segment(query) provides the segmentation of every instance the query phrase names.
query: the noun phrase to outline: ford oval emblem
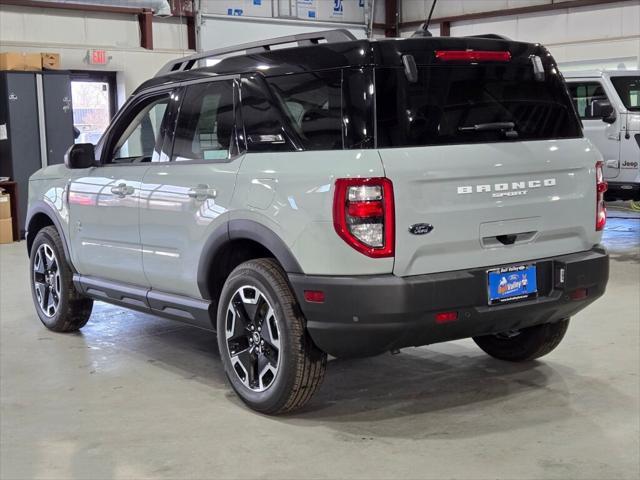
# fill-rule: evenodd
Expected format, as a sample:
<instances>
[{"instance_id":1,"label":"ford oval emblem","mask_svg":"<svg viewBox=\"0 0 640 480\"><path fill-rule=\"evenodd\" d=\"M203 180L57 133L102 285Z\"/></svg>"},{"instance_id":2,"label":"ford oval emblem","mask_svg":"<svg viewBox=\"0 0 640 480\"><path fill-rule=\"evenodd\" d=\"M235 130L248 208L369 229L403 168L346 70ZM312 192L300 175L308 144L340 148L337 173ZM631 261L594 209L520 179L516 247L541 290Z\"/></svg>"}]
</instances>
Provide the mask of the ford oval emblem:
<instances>
[{"instance_id":1,"label":"ford oval emblem","mask_svg":"<svg viewBox=\"0 0 640 480\"><path fill-rule=\"evenodd\" d=\"M409 228L409 232L414 235L424 235L429 233L434 229L433 225L426 223L420 223L412 225Z\"/></svg>"}]
</instances>

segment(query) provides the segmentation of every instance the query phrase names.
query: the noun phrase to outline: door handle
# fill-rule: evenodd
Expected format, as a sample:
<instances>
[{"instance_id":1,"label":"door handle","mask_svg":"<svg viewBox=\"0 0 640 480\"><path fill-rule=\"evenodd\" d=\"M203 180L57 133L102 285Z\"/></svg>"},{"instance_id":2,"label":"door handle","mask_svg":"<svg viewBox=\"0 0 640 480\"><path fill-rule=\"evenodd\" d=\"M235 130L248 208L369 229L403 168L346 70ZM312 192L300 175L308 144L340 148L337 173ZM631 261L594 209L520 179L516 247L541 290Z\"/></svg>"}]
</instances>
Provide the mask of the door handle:
<instances>
[{"instance_id":1,"label":"door handle","mask_svg":"<svg viewBox=\"0 0 640 480\"><path fill-rule=\"evenodd\" d=\"M193 188L188 191L188 196L195 199L199 201L203 201L209 199L215 199L217 196L217 191L214 189L209 187L209 185L201 184L194 188Z\"/></svg>"},{"instance_id":2,"label":"door handle","mask_svg":"<svg viewBox=\"0 0 640 480\"><path fill-rule=\"evenodd\" d=\"M128 195L132 195L134 192L134 188L131 186L124 183L121 183L116 186L111 187L111 193L122 198L123 198Z\"/></svg>"}]
</instances>

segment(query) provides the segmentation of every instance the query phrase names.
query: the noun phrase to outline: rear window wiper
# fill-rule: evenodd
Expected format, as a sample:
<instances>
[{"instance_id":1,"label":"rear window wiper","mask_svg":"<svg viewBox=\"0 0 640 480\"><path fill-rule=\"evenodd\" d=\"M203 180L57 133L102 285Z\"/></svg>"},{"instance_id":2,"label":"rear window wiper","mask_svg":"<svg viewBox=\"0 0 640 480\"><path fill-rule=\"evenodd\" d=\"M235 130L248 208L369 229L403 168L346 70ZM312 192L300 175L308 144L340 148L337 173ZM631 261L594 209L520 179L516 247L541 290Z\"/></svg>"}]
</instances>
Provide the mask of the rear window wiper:
<instances>
[{"instance_id":1,"label":"rear window wiper","mask_svg":"<svg viewBox=\"0 0 640 480\"><path fill-rule=\"evenodd\" d=\"M460 127L457 129L462 132L471 132L475 131L479 132L488 131L500 131L504 133L507 138L517 138L518 134L515 130L515 122L490 122L486 123L476 124L472 126Z\"/></svg>"}]
</instances>

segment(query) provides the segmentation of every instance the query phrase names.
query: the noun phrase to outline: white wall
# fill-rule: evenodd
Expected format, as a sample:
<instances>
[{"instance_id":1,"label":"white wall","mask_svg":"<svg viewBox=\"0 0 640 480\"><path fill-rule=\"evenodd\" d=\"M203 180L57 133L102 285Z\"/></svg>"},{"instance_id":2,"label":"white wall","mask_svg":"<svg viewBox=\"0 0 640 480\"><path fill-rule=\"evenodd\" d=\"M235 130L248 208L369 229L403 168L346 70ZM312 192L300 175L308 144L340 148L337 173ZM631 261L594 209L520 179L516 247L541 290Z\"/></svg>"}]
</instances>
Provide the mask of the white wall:
<instances>
[{"instance_id":1,"label":"white wall","mask_svg":"<svg viewBox=\"0 0 640 480\"><path fill-rule=\"evenodd\" d=\"M627 68L640 68L640 1L622 1L605 5L557 10L549 12L499 17L451 23L451 36L461 36L494 33L504 35L515 40L542 43L549 49L563 70L575 70L599 68L617 68L621 63ZM433 18L548 3L548 0L439 0ZM425 8L431 7L431 0L404 0L402 4L403 21L418 20L425 17ZM439 30L435 24L430 30L437 36ZM405 29L401 35L409 35L414 29Z\"/></svg>"},{"instance_id":2,"label":"white wall","mask_svg":"<svg viewBox=\"0 0 640 480\"><path fill-rule=\"evenodd\" d=\"M517 40L542 43L549 49L563 69L615 68L621 62L628 68L638 68L640 55L640 2L623 2L600 6L569 9L545 13L497 18L493 20L471 21L453 24L451 28L451 36L458 36L478 34L491 32L504 35Z\"/></svg>"},{"instance_id":3,"label":"white wall","mask_svg":"<svg viewBox=\"0 0 640 480\"><path fill-rule=\"evenodd\" d=\"M167 61L190 53L187 49L186 28L176 19L160 19L156 17L153 22L154 50L150 51L140 47L139 25L136 16L128 15L49 9L39 9L0 5L0 51L53 52L61 54L61 69L112 71L118 72L119 94L121 102L141 83L154 75ZM92 48L105 49L110 59L108 65L102 66L89 65L86 60L87 51Z\"/></svg>"},{"instance_id":4,"label":"white wall","mask_svg":"<svg viewBox=\"0 0 640 480\"><path fill-rule=\"evenodd\" d=\"M343 10L341 16L334 13L334 0L259 0L259 6L252 0L203 0L202 5L203 22L200 30L201 36L200 44L202 51L282 36L336 28L346 28L359 39L366 36L364 20L365 2L358 0L342 0ZM285 13L291 13L294 18L282 18ZM313 13L312 20L309 19L309 12ZM376 0L381 4L385 0Z\"/></svg>"},{"instance_id":5,"label":"white wall","mask_svg":"<svg viewBox=\"0 0 640 480\"><path fill-rule=\"evenodd\" d=\"M336 28L335 26L315 22L311 23L297 20L284 21L269 19L246 18L204 17L201 29L201 50L209 50L244 43L267 39L276 37ZM366 38L364 25L360 28L348 26L349 31L358 38Z\"/></svg>"},{"instance_id":6,"label":"white wall","mask_svg":"<svg viewBox=\"0 0 640 480\"><path fill-rule=\"evenodd\" d=\"M0 5L0 51L14 50L31 52L48 51L60 53L62 69L117 71L120 89L128 95L142 82L150 77L168 61L189 53L186 49L186 28L176 19L154 18L154 51L140 48L139 28L136 16L48 9L39 9ZM452 23L451 35L467 35L483 33L499 33L517 40L541 42L549 48L564 69L575 69L616 66L622 62L629 68L638 67L640 55L640 2L629 0L602 6L558 10L546 13L511 16ZM343 17L331 17L334 0L261 0L257 6L253 0L202 0L203 11L215 12L204 16L200 31L202 49L211 49L279 36L331 28L347 28L358 37L365 37L364 10L359 0L344 0ZM433 17L438 17L547 3L551 0L439 0ZM271 19L272 10L277 13L292 2L301 17L301 5L317 7L319 21ZM433 0L402 0L402 21L424 19ZM86 52L92 48L105 49L111 61L107 66L91 66L86 63ZM384 23L384 0L376 0L375 23ZM245 16L237 17L226 15L228 9L239 5ZM439 35L439 25L433 25L430 29L434 35ZM410 36L416 28L401 31L402 36Z\"/></svg>"},{"instance_id":7,"label":"white wall","mask_svg":"<svg viewBox=\"0 0 640 480\"><path fill-rule=\"evenodd\" d=\"M288 16L306 20L312 20L328 22L364 23L364 13L366 0L338 0L337 4L334 0L203 0L201 5L204 13L232 16L253 17L283 17ZM335 8L338 4L342 6L342 11Z\"/></svg>"},{"instance_id":8,"label":"white wall","mask_svg":"<svg viewBox=\"0 0 640 480\"><path fill-rule=\"evenodd\" d=\"M511 8L516 8L554 3L559 3L566 0L438 0L433 14L433 18L449 17L481 12L505 10ZM433 2L433 0L401 0L402 22L424 20L427 16Z\"/></svg>"}]
</instances>

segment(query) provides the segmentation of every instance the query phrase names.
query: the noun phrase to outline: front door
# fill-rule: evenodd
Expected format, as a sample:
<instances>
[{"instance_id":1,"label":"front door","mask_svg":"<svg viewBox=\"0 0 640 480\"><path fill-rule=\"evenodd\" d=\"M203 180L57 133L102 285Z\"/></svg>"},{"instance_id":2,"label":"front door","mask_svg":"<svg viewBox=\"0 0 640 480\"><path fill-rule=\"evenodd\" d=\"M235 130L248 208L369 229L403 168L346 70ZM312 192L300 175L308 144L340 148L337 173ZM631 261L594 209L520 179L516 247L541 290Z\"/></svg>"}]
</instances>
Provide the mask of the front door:
<instances>
[{"instance_id":1,"label":"front door","mask_svg":"<svg viewBox=\"0 0 640 480\"><path fill-rule=\"evenodd\" d=\"M604 174L606 179L614 179L620 174L620 115L618 115L615 122L610 124L603 121L601 116L597 115L597 110L594 105L594 101L610 101L604 87L599 80L586 80L584 81L572 81L568 85L571 94L577 111L583 123L585 136L593 143L603 156L605 165Z\"/></svg>"},{"instance_id":2,"label":"front door","mask_svg":"<svg viewBox=\"0 0 640 480\"><path fill-rule=\"evenodd\" d=\"M150 95L131 105L120 115L107 135L102 149L100 166L91 169L87 175L73 180L69 190L71 246L76 252L78 273L141 286L148 286L142 265L142 255L140 239L139 218L140 188L143 177L153 158L159 158L164 137L164 120L170 98L168 93Z\"/></svg>"},{"instance_id":3,"label":"front door","mask_svg":"<svg viewBox=\"0 0 640 480\"><path fill-rule=\"evenodd\" d=\"M144 175L141 198L141 236L144 270L152 289L197 298L199 294L197 279L198 264L206 241L216 229L223 226L228 219L230 206L235 188L236 176L243 158L235 129L235 112L238 101L237 84L232 78L188 85L182 94L183 98L176 121L173 149L170 162L152 164Z\"/></svg>"}]
</instances>

